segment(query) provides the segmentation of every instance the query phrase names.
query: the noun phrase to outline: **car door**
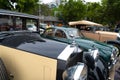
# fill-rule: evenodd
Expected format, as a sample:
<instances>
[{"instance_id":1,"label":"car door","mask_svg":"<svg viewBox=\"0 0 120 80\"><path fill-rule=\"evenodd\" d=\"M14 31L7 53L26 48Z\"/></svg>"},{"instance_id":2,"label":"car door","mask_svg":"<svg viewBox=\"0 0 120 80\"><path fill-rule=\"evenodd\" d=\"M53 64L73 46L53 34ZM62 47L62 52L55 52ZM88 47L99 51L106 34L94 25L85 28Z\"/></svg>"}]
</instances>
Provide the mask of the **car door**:
<instances>
[{"instance_id":1,"label":"car door","mask_svg":"<svg viewBox=\"0 0 120 80\"><path fill-rule=\"evenodd\" d=\"M87 27L83 30L81 30L81 33L86 37L91 39L98 40L100 39L100 34L95 32L95 31L94 27Z\"/></svg>"}]
</instances>

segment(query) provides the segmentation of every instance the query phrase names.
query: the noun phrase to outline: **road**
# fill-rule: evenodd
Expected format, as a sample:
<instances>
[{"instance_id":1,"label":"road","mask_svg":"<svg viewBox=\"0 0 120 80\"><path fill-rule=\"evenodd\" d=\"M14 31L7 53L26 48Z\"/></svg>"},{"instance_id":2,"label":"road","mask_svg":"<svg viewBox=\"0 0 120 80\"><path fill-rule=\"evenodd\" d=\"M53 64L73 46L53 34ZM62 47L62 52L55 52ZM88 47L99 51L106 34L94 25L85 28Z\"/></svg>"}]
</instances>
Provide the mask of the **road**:
<instances>
[{"instance_id":1,"label":"road","mask_svg":"<svg viewBox=\"0 0 120 80\"><path fill-rule=\"evenodd\" d=\"M114 79L115 70L119 67L120 67L120 56L119 59L115 66L113 68L110 73L110 76L111 80L115 80Z\"/></svg>"}]
</instances>

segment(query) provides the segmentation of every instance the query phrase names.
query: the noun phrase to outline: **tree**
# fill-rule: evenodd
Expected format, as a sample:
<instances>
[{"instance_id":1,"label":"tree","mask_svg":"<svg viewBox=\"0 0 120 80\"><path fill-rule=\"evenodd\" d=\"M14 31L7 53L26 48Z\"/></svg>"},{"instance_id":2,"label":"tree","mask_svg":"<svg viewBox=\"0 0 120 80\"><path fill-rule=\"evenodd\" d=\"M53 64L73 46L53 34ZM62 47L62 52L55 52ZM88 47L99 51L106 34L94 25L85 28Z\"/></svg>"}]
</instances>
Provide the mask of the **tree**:
<instances>
[{"instance_id":1,"label":"tree","mask_svg":"<svg viewBox=\"0 0 120 80\"><path fill-rule=\"evenodd\" d=\"M32 14L37 11L35 10L38 9L39 4L38 3L39 0L18 0L17 2L18 4L16 9L20 12L24 12Z\"/></svg>"},{"instance_id":2,"label":"tree","mask_svg":"<svg viewBox=\"0 0 120 80\"><path fill-rule=\"evenodd\" d=\"M87 20L89 20L95 22L102 23L104 17L102 16L103 14L102 6L98 3L94 2L96 3L92 3L88 2L90 3L86 3L86 14Z\"/></svg>"},{"instance_id":3,"label":"tree","mask_svg":"<svg viewBox=\"0 0 120 80\"><path fill-rule=\"evenodd\" d=\"M81 0L76 0L78 1L72 0L70 0L64 4L60 5L59 9L60 7L61 16L65 22L66 23L70 21L79 20L84 18L85 10L85 6L82 2Z\"/></svg>"},{"instance_id":4,"label":"tree","mask_svg":"<svg viewBox=\"0 0 120 80\"><path fill-rule=\"evenodd\" d=\"M120 14L119 16L120 12L120 8L119 4L120 6L120 1L118 0L102 0L102 2L104 2L105 7L105 11L104 11L106 19L107 22L111 25L115 25L117 21L120 21Z\"/></svg>"},{"instance_id":5,"label":"tree","mask_svg":"<svg viewBox=\"0 0 120 80\"><path fill-rule=\"evenodd\" d=\"M11 9L11 6L8 0L0 0L0 9L4 9L9 10Z\"/></svg>"},{"instance_id":6,"label":"tree","mask_svg":"<svg viewBox=\"0 0 120 80\"><path fill-rule=\"evenodd\" d=\"M36 13L36 11L38 8L38 1L40 0L12 0L14 3L16 1L17 4L16 9L13 9L13 7L9 2L8 0L0 0L0 8L2 9L13 10L17 11L22 12L33 14L35 11Z\"/></svg>"},{"instance_id":7,"label":"tree","mask_svg":"<svg viewBox=\"0 0 120 80\"><path fill-rule=\"evenodd\" d=\"M47 16L51 16L52 14L52 9L49 8L49 5L45 4L40 4L40 7L41 15Z\"/></svg>"}]
</instances>

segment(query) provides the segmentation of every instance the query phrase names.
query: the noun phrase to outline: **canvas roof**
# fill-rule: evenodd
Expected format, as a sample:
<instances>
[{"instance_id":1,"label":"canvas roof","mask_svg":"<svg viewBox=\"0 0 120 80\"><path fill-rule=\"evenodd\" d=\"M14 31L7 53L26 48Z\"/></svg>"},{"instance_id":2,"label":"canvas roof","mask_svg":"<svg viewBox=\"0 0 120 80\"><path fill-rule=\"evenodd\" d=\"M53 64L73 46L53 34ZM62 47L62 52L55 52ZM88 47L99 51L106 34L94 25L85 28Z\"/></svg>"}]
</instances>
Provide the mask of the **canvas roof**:
<instances>
[{"instance_id":1,"label":"canvas roof","mask_svg":"<svg viewBox=\"0 0 120 80\"><path fill-rule=\"evenodd\" d=\"M17 11L12 11L8 10L0 9L0 15L6 15L15 16L22 17L35 19L39 19L39 17L37 16L24 13L16 12Z\"/></svg>"},{"instance_id":2,"label":"canvas roof","mask_svg":"<svg viewBox=\"0 0 120 80\"><path fill-rule=\"evenodd\" d=\"M72 21L67 24L72 25L82 25L95 26L102 26L104 25L100 24L90 21L85 20L81 20L79 21Z\"/></svg>"}]
</instances>

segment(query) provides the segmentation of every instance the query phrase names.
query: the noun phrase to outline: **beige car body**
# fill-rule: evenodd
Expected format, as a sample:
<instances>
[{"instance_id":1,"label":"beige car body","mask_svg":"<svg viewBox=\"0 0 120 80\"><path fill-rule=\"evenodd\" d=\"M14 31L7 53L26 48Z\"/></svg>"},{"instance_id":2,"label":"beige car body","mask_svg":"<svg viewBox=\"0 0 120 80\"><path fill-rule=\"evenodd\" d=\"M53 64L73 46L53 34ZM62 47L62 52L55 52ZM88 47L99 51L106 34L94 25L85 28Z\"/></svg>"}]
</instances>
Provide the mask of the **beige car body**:
<instances>
[{"instance_id":1,"label":"beige car body","mask_svg":"<svg viewBox=\"0 0 120 80\"><path fill-rule=\"evenodd\" d=\"M14 76L15 77L11 79L14 80L56 80L56 72L57 60L42 56L34 54L32 54L28 52L23 51L8 47L0 45L0 56L2 59L9 74ZM9 55L8 53L9 51Z\"/></svg>"},{"instance_id":2,"label":"beige car body","mask_svg":"<svg viewBox=\"0 0 120 80\"><path fill-rule=\"evenodd\" d=\"M81 31L82 33L85 37L93 39L99 41L103 42L106 41L112 40L116 40L117 38L118 33L106 31L87 31L83 30Z\"/></svg>"}]
</instances>

